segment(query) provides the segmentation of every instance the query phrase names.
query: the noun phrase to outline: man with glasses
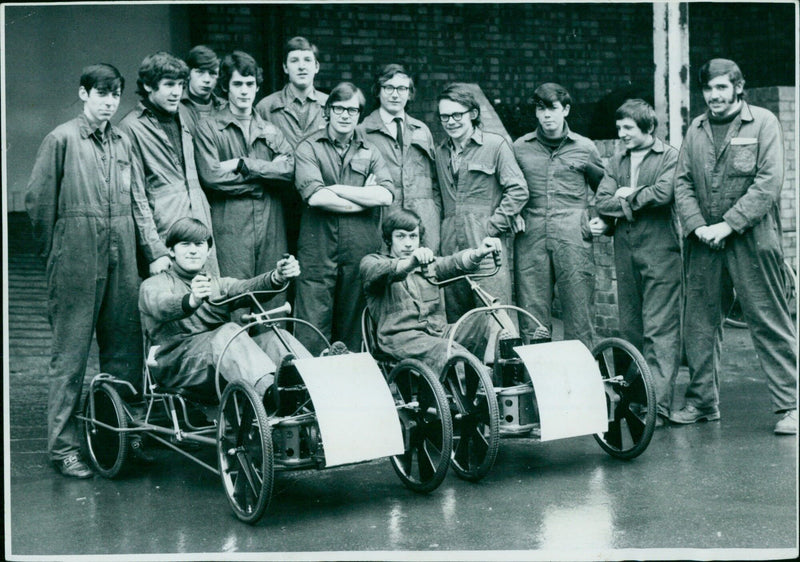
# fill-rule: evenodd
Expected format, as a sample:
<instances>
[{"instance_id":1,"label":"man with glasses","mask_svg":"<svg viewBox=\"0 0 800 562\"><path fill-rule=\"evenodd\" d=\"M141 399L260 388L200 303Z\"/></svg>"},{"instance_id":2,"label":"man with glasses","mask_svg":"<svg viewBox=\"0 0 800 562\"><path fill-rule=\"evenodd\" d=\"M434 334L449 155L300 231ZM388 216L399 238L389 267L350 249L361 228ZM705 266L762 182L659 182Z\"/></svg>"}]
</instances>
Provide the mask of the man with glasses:
<instances>
[{"instance_id":1,"label":"man with glasses","mask_svg":"<svg viewBox=\"0 0 800 562\"><path fill-rule=\"evenodd\" d=\"M380 107L366 117L360 127L380 151L391 174L397 195L391 207L411 210L420 216L425 234L425 245L436 253L439 249L441 213L442 206L434 159L434 142L429 128L422 122L405 113L406 105L413 100L415 92L414 82L407 70L400 64L388 64L380 69L372 91Z\"/></svg>"},{"instance_id":2,"label":"man with glasses","mask_svg":"<svg viewBox=\"0 0 800 562\"><path fill-rule=\"evenodd\" d=\"M515 219L527 202L528 194L523 175L515 159L510 145L502 136L480 129L480 107L468 84L455 83L446 87L438 96L438 111L441 124L449 138L437 148L436 162L443 206L441 254L450 255L465 249L478 247L486 236L500 238L503 244L503 252L507 257L511 236L515 231ZM447 316L449 322L454 322L465 312L480 305L466 282L462 281L446 287ZM485 290L505 303L511 303L511 280L508 260L504 260L499 272L494 276L480 279L479 283ZM491 270L494 266L491 257L485 256L480 270Z\"/></svg>"},{"instance_id":3,"label":"man with glasses","mask_svg":"<svg viewBox=\"0 0 800 562\"><path fill-rule=\"evenodd\" d=\"M333 88L323 111L329 126L307 136L296 148L295 185L305 205L301 220L298 255L304 271L297 284L296 301L296 316L313 324L329 339L341 340L352 351L358 351L361 341L360 315L365 303L359 276L359 264L363 257L380 249L380 208L391 204L394 196L391 176L377 148L356 128L365 100L362 91L348 81ZM322 350L322 343L308 328L297 326L297 337L315 356Z\"/></svg>"}]
</instances>

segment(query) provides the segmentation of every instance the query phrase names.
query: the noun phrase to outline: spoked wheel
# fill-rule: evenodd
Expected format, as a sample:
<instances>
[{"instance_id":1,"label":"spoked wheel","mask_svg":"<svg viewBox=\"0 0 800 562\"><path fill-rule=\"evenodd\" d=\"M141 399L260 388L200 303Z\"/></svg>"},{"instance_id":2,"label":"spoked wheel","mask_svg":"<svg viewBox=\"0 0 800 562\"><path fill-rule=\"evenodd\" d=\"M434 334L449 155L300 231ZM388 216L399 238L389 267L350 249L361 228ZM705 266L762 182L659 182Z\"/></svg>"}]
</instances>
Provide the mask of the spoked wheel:
<instances>
[{"instance_id":1,"label":"spoked wheel","mask_svg":"<svg viewBox=\"0 0 800 562\"><path fill-rule=\"evenodd\" d=\"M241 521L252 524L261 518L269 504L271 498L274 476L272 440L270 426L261 400L253 388L237 382L232 382L226 386L221 399L217 437L217 449L221 481L230 505L235 514Z\"/></svg>"},{"instance_id":2,"label":"spoked wheel","mask_svg":"<svg viewBox=\"0 0 800 562\"><path fill-rule=\"evenodd\" d=\"M609 409L609 430L603 434L596 434L595 438L603 449L613 456L623 459L631 459L641 454L648 446L653 434L656 422L657 406L654 386L649 368L640 352L628 341L618 338L606 338L594 347L593 354L597 362L604 382L607 405Z\"/></svg>"},{"instance_id":3,"label":"spoked wheel","mask_svg":"<svg viewBox=\"0 0 800 562\"><path fill-rule=\"evenodd\" d=\"M485 367L474 358L457 352L449 359L444 368L442 376L442 383L448 396L453 428L453 449L451 463L453 469L460 478L471 481L478 481L486 475L494 464L499 447L499 410L493 386Z\"/></svg>"},{"instance_id":4,"label":"spoked wheel","mask_svg":"<svg viewBox=\"0 0 800 562\"><path fill-rule=\"evenodd\" d=\"M112 384L102 383L90 390L91 394L87 396L84 406L84 432L90 461L95 472L107 478L114 478L123 470L129 451L129 440L128 433L124 431L128 428L128 420L121 397ZM94 407L94 416L91 410L92 396Z\"/></svg>"},{"instance_id":5,"label":"spoked wheel","mask_svg":"<svg viewBox=\"0 0 800 562\"><path fill-rule=\"evenodd\" d=\"M452 424L446 395L438 379L428 367L417 360L407 359L397 364L389 374L388 382L396 403L403 432L405 452L390 459L393 467L405 485L416 492L427 493L438 487L445 477L452 450Z\"/></svg>"}]
</instances>

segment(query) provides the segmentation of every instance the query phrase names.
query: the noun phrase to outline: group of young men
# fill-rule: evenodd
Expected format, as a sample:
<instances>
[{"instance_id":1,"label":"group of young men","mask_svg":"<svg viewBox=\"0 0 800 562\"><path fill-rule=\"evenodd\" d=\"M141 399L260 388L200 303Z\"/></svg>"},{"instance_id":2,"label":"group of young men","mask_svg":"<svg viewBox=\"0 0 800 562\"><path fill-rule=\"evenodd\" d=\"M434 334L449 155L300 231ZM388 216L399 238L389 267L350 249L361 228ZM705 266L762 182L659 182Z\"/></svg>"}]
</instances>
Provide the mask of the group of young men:
<instances>
[{"instance_id":1,"label":"group of young men","mask_svg":"<svg viewBox=\"0 0 800 562\"><path fill-rule=\"evenodd\" d=\"M554 286L560 298L565 337L593 346L594 237L614 233L622 334L641 349L656 379L659 418L681 423L718 419L718 377L721 330L722 275L730 275L743 306L777 412L783 413L775 432L796 433L796 337L781 285L782 256L778 204L783 175L783 149L779 124L773 114L742 101L742 74L732 61L713 59L701 69L700 78L709 111L691 124L681 154L655 137L656 113L643 100L629 100L616 111L617 129L626 149L604 166L592 141L570 130L566 120L573 102L563 86L547 82L533 92L538 128L512 143L480 126L481 109L470 86L456 82L446 87L437 98L438 117L448 139L437 147L427 125L405 113L415 94L412 74L400 64L388 64L379 71L373 91L378 107L361 120L367 100L356 85L342 81L327 96L313 87L319 64L318 49L302 36L288 40L282 61L288 85L254 104L264 75L253 57L238 50L220 60L207 46L194 47L185 62L163 51L144 58L137 81L140 103L115 126L111 125L125 81L111 64L84 68L79 89L84 113L48 134L38 153L25 201L46 258L53 348L49 369L48 446L51 461L66 476L89 477L93 473L80 457L76 413L93 332L100 347L100 369L140 387L143 326L150 345L158 345L154 375L164 386L208 386L208 365L217 362L221 339L230 331L231 312L208 301L240 291L279 287L296 278L295 314L354 352L361 348L361 313L369 300L384 351L403 357L434 349L450 323L478 303L466 284L448 286L445 299L419 276L420 267L433 263L440 277L494 267L490 254L514 251L513 271L505 259L497 275L479 280L482 287L506 303L515 300L550 329ZM264 395L281 358L274 341L245 337L235 350L229 380L245 379ZM691 379L682 410L670 407L681 354L681 263L686 266L684 338ZM326 347L309 329L297 328L291 342L314 356ZM673 210L677 211L686 236L683 263ZM521 318L521 336L531 340L535 328ZM147 459L140 442L134 439L134 455Z\"/></svg>"}]
</instances>

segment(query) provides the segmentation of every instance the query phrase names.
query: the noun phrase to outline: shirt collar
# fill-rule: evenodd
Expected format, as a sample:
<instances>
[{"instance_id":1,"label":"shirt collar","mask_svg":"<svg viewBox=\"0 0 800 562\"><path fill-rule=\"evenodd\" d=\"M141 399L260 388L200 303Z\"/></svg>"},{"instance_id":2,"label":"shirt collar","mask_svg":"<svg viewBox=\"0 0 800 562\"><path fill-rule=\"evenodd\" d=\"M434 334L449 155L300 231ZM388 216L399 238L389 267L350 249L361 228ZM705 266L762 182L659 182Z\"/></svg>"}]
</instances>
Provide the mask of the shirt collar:
<instances>
[{"instance_id":1,"label":"shirt collar","mask_svg":"<svg viewBox=\"0 0 800 562\"><path fill-rule=\"evenodd\" d=\"M743 100L741 109L738 116L733 120L739 119L743 122L749 122L754 120L752 113L749 106L746 101ZM709 121L709 110L706 110L700 117L697 121L697 127L700 128L702 127L704 123Z\"/></svg>"},{"instance_id":2,"label":"shirt collar","mask_svg":"<svg viewBox=\"0 0 800 562\"><path fill-rule=\"evenodd\" d=\"M464 150L469 145L471 141L479 145L483 145L483 131L479 127L475 127L472 135L467 140L464 144L461 150ZM456 145L452 138L448 138L446 142L451 149L451 150L456 148Z\"/></svg>"},{"instance_id":3,"label":"shirt collar","mask_svg":"<svg viewBox=\"0 0 800 562\"><path fill-rule=\"evenodd\" d=\"M101 140L103 135L108 135L109 138L116 139L121 137L114 126L112 126L110 122L106 122L104 131L98 137L96 133L100 128L92 128L87 119L85 114L81 113L79 117L79 128L81 137L84 139L94 135Z\"/></svg>"},{"instance_id":4,"label":"shirt collar","mask_svg":"<svg viewBox=\"0 0 800 562\"><path fill-rule=\"evenodd\" d=\"M393 115L389 113L382 107L378 109L381 120L388 129L393 123L396 118L400 118L403 122L404 126L406 122L406 117L404 112L400 115Z\"/></svg>"}]
</instances>

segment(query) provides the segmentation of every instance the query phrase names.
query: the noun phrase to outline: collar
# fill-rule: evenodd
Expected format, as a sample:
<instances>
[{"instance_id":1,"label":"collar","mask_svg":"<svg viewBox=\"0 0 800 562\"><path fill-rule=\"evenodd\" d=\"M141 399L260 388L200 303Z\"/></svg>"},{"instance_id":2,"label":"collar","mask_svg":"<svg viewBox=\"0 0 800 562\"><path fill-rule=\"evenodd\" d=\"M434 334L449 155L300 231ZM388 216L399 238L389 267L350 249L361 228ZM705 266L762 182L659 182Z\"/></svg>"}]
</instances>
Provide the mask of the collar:
<instances>
[{"instance_id":1,"label":"collar","mask_svg":"<svg viewBox=\"0 0 800 562\"><path fill-rule=\"evenodd\" d=\"M100 128L92 128L85 115L86 114L81 113L78 118L78 124L80 135L84 139L94 135ZM110 122L106 122L105 129L103 134L114 140L119 139L120 135L117 129Z\"/></svg>"},{"instance_id":2,"label":"collar","mask_svg":"<svg viewBox=\"0 0 800 562\"><path fill-rule=\"evenodd\" d=\"M462 150L465 150L471 141L474 142L480 146L484 145L483 132L481 128L475 126L473 133L467 140L463 145ZM455 144L452 138L447 137L443 144L447 146L451 149L455 148Z\"/></svg>"},{"instance_id":3,"label":"collar","mask_svg":"<svg viewBox=\"0 0 800 562\"><path fill-rule=\"evenodd\" d=\"M738 116L730 123L735 123L739 119L743 122L750 122L754 120L753 116L748 103L743 100L741 109ZM702 128L703 124L709 122L709 110L706 110L697 120L696 124L698 128Z\"/></svg>"},{"instance_id":4,"label":"collar","mask_svg":"<svg viewBox=\"0 0 800 562\"><path fill-rule=\"evenodd\" d=\"M522 137L525 142L530 142L535 141L542 142L538 135L538 126L537 128L523 137ZM565 120L565 127L567 131L566 138L570 140L575 141L577 137L577 134L571 131L567 122Z\"/></svg>"},{"instance_id":5,"label":"collar","mask_svg":"<svg viewBox=\"0 0 800 562\"><path fill-rule=\"evenodd\" d=\"M233 123L238 123L239 121L236 116L235 117L228 106L214 114L214 120L215 118L219 131L227 127ZM251 128L255 125L261 126L261 121L256 111L253 110L250 115L251 123Z\"/></svg>"},{"instance_id":6,"label":"collar","mask_svg":"<svg viewBox=\"0 0 800 562\"><path fill-rule=\"evenodd\" d=\"M359 127L356 127L350 142L350 147L357 146L364 147L365 143L365 139L364 134ZM314 140L318 142L326 142L334 146L334 140L329 133L329 125L324 128L319 130ZM312 139L314 134L312 134L308 139Z\"/></svg>"},{"instance_id":7,"label":"collar","mask_svg":"<svg viewBox=\"0 0 800 562\"><path fill-rule=\"evenodd\" d=\"M403 122L404 125L406 121L405 111L400 115L395 116L390 114L381 106L378 110L381 119L384 124L387 128L392 125L395 119L399 117Z\"/></svg>"},{"instance_id":8,"label":"collar","mask_svg":"<svg viewBox=\"0 0 800 562\"><path fill-rule=\"evenodd\" d=\"M295 91L291 83L287 83L281 91L280 100L280 106L284 107L290 102L296 100L300 100L300 97L296 95ZM312 86L306 96L306 100L310 100L316 102L318 97L318 93L312 84Z\"/></svg>"},{"instance_id":9,"label":"collar","mask_svg":"<svg viewBox=\"0 0 800 562\"><path fill-rule=\"evenodd\" d=\"M654 142L648 149L644 154L648 154L649 152L662 153L666 150L663 142L658 138L654 136ZM625 154L629 157L632 151L626 148Z\"/></svg>"},{"instance_id":10,"label":"collar","mask_svg":"<svg viewBox=\"0 0 800 562\"><path fill-rule=\"evenodd\" d=\"M213 109L220 109L226 102L220 98L212 92L210 99L210 104ZM181 99L181 103L185 105L193 105L196 103L189 97L188 90L188 86L184 88Z\"/></svg>"}]
</instances>

